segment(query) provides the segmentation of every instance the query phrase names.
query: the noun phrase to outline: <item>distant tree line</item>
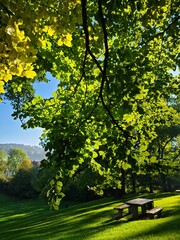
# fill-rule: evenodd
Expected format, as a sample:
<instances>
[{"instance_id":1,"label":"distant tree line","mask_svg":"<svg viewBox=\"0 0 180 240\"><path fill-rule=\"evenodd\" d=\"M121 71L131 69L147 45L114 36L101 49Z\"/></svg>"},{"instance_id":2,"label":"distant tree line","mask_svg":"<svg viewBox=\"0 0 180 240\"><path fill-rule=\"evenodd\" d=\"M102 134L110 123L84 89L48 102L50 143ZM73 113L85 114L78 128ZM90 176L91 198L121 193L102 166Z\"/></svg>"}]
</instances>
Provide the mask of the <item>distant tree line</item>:
<instances>
[{"instance_id":1,"label":"distant tree line","mask_svg":"<svg viewBox=\"0 0 180 240\"><path fill-rule=\"evenodd\" d=\"M113 196L120 197L128 193L163 191L173 191L179 188L180 184L179 163L179 153L178 149L179 145L179 138L176 139L176 143L168 140L172 138L168 137L168 129L162 133L166 133L166 137L161 133L161 139L159 138L149 151L158 153L161 152L161 157L159 163L156 161L153 163L144 162L140 165L134 167L134 172L131 169L123 170L119 173L119 180L121 181L121 185L119 189L115 189L112 187L107 188L103 195L108 196ZM19 198L30 198L41 197L46 198L48 193L48 184L54 173L54 168L52 167L45 170L41 166L41 161L36 161L32 162L24 150L17 148L12 148L7 155L6 150L0 150L0 192L5 192ZM82 201L86 201L98 198L102 196L102 193L96 189L96 194L90 186L103 184L103 178L96 173L87 168L82 169L74 177L67 181L64 178L64 191L66 200ZM173 136L175 134L173 130ZM176 128L176 133L178 132Z\"/></svg>"},{"instance_id":2,"label":"distant tree line","mask_svg":"<svg viewBox=\"0 0 180 240\"><path fill-rule=\"evenodd\" d=\"M2 149L6 151L8 154L12 148L18 148L24 150L31 160L32 161L38 161L44 159L45 155L44 149L38 146L34 146L21 144L10 143L8 144L0 144L0 150Z\"/></svg>"}]
</instances>

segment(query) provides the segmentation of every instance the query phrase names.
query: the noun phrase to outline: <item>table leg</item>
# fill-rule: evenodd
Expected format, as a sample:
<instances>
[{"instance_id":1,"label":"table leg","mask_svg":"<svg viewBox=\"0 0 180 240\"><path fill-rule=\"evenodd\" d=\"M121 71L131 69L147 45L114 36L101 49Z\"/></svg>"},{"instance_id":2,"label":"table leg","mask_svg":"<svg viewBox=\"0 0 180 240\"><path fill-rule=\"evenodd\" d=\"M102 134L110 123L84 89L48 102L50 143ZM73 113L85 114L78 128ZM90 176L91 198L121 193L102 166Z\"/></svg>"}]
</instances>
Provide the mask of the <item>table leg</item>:
<instances>
[{"instance_id":1,"label":"table leg","mask_svg":"<svg viewBox=\"0 0 180 240\"><path fill-rule=\"evenodd\" d=\"M142 205L142 214L144 217L147 207L145 204L143 207Z\"/></svg>"},{"instance_id":2,"label":"table leg","mask_svg":"<svg viewBox=\"0 0 180 240\"><path fill-rule=\"evenodd\" d=\"M118 212L117 216L115 217L120 218L122 217L122 209L119 209Z\"/></svg>"},{"instance_id":3,"label":"table leg","mask_svg":"<svg viewBox=\"0 0 180 240\"><path fill-rule=\"evenodd\" d=\"M129 212L133 215L133 219L138 219L138 206L133 206L135 205L131 206L130 205Z\"/></svg>"}]
</instances>

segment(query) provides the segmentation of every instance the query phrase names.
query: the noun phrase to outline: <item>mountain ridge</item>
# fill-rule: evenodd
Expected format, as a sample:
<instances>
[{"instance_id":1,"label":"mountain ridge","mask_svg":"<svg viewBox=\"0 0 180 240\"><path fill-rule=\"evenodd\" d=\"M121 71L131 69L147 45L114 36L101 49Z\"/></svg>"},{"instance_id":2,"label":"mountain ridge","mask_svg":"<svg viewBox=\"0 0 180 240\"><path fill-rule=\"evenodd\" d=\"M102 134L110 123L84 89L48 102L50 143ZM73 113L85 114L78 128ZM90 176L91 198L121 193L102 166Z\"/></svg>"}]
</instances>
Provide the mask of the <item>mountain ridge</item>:
<instances>
[{"instance_id":1,"label":"mountain ridge","mask_svg":"<svg viewBox=\"0 0 180 240\"><path fill-rule=\"evenodd\" d=\"M22 144L12 143L2 143L4 144L0 144L0 150L3 149L8 153L9 153L9 151L13 148L19 148L25 151L28 156L31 160L32 161L40 161L45 158L45 152L43 148L39 146L26 145Z\"/></svg>"}]
</instances>

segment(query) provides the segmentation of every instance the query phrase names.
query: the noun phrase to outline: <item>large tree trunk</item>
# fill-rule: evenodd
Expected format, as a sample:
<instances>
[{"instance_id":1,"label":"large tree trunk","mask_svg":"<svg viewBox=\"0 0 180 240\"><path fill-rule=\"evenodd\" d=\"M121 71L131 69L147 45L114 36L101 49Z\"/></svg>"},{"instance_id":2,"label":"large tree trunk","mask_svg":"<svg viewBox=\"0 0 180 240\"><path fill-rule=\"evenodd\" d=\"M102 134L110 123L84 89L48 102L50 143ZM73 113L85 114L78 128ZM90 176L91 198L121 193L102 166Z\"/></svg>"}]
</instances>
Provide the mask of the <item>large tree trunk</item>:
<instances>
[{"instance_id":1,"label":"large tree trunk","mask_svg":"<svg viewBox=\"0 0 180 240\"><path fill-rule=\"evenodd\" d=\"M153 176L149 175L149 187L150 193L153 193L153 186L152 181L152 177Z\"/></svg>"},{"instance_id":2,"label":"large tree trunk","mask_svg":"<svg viewBox=\"0 0 180 240\"><path fill-rule=\"evenodd\" d=\"M174 191L172 189L172 187L171 180L168 176L167 181L167 190L170 192Z\"/></svg>"},{"instance_id":3,"label":"large tree trunk","mask_svg":"<svg viewBox=\"0 0 180 240\"><path fill-rule=\"evenodd\" d=\"M121 183L122 187L121 185L121 191L124 196L126 194L125 187L125 179L126 181L125 176L125 172L123 168L121 171L122 175L121 176Z\"/></svg>"},{"instance_id":4,"label":"large tree trunk","mask_svg":"<svg viewBox=\"0 0 180 240\"><path fill-rule=\"evenodd\" d=\"M167 183L167 179L165 174L161 173L160 175L162 184L162 190L163 192L167 192L168 190Z\"/></svg>"},{"instance_id":5,"label":"large tree trunk","mask_svg":"<svg viewBox=\"0 0 180 240\"><path fill-rule=\"evenodd\" d=\"M136 173L132 173L131 176L132 188L132 192L135 193L136 193Z\"/></svg>"},{"instance_id":6,"label":"large tree trunk","mask_svg":"<svg viewBox=\"0 0 180 240\"><path fill-rule=\"evenodd\" d=\"M112 194L119 198L119 197L123 197L126 193L125 188L125 173L124 169L121 169L121 175L120 179L121 183L121 188L120 189L116 189L112 190Z\"/></svg>"}]
</instances>

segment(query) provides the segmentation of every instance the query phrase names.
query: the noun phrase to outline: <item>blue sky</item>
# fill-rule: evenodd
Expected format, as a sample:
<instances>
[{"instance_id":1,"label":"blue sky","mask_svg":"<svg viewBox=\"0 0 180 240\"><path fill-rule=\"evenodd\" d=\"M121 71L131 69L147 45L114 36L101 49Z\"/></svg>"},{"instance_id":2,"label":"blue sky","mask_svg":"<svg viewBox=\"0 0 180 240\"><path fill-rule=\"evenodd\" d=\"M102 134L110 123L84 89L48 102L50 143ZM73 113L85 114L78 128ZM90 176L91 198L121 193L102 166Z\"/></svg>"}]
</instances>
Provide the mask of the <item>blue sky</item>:
<instances>
[{"instance_id":1,"label":"blue sky","mask_svg":"<svg viewBox=\"0 0 180 240\"><path fill-rule=\"evenodd\" d=\"M0 117L1 121L0 128L0 144L5 143L15 143L27 145L34 145L38 146L40 141L39 140L40 135L41 137L42 130L41 128L31 129L25 130L21 128L21 122L18 120L14 120L12 116L11 115L13 111L11 105L7 102L1 102L0 105ZM53 91L55 91L58 83L59 81L51 76L50 74L47 74L48 79L50 79L49 83L35 83L36 93L43 96L44 97L50 97Z\"/></svg>"}]
</instances>

